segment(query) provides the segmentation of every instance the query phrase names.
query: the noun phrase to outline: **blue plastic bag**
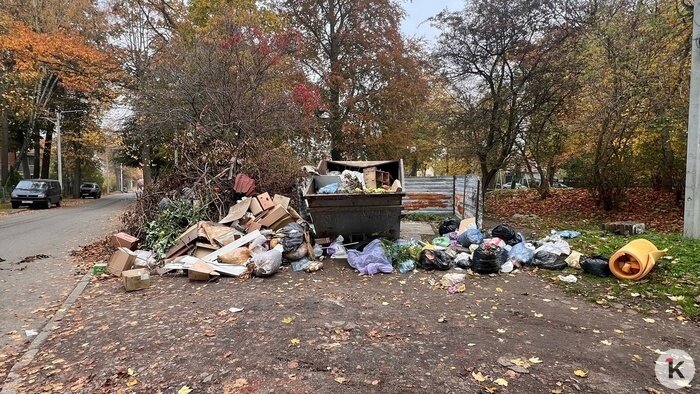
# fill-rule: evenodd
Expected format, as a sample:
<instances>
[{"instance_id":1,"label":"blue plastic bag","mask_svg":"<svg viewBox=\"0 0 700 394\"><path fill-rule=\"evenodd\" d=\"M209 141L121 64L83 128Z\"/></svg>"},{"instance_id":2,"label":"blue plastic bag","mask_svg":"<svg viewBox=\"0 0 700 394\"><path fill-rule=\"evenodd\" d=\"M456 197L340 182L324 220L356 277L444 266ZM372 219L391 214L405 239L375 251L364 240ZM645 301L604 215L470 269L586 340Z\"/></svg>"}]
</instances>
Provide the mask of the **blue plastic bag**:
<instances>
[{"instance_id":1,"label":"blue plastic bag","mask_svg":"<svg viewBox=\"0 0 700 394\"><path fill-rule=\"evenodd\" d=\"M482 232L478 229L472 228L473 229L468 229L464 232L458 236L458 243L464 247L468 247L472 244L477 244L477 245L482 243L484 239Z\"/></svg>"},{"instance_id":2,"label":"blue plastic bag","mask_svg":"<svg viewBox=\"0 0 700 394\"><path fill-rule=\"evenodd\" d=\"M338 183L334 183L325 186L319 189L318 192L320 194L333 194L337 193L340 188L340 184Z\"/></svg>"},{"instance_id":3,"label":"blue plastic bag","mask_svg":"<svg viewBox=\"0 0 700 394\"><path fill-rule=\"evenodd\" d=\"M559 236L560 238L565 239L570 239L579 237L581 234L580 232L572 230L562 230L564 231L559 231L554 233L553 235Z\"/></svg>"},{"instance_id":4,"label":"blue plastic bag","mask_svg":"<svg viewBox=\"0 0 700 394\"><path fill-rule=\"evenodd\" d=\"M512 247L508 254L508 260L514 260L522 264L527 265L532 264L535 254L533 250L529 248L522 242L517 244Z\"/></svg>"}]
</instances>

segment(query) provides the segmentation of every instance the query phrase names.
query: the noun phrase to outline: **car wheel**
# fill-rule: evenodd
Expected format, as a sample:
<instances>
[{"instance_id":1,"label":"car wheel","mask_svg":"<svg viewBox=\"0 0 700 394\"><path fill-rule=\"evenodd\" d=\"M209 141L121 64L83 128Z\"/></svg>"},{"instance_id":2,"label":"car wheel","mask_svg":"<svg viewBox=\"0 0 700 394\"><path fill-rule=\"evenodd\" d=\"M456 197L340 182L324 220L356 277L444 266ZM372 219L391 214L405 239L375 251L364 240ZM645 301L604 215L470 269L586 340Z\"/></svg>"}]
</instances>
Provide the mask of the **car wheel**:
<instances>
[{"instance_id":1,"label":"car wheel","mask_svg":"<svg viewBox=\"0 0 700 394\"><path fill-rule=\"evenodd\" d=\"M63 198L59 198L56 204L56 207L61 207L62 199Z\"/></svg>"},{"instance_id":2,"label":"car wheel","mask_svg":"<svg viewBox=\"0 0 700 394\"><path fill-rule=\"evenodd\" d=\"M11 205L13 209L18 209L20 206L20 204L18 203L12 202Z\"/></svg>"},{"instance_id":3,"label":"car wheel","mask_svg":"<svg viewBox=\"0 0 700 394\"><path fill-rule=\"evenodd\" d=\"M50 209L52 204L50 200L48 200L42 204L42 208L46 209Z\"/></svg>"}]
</instances>

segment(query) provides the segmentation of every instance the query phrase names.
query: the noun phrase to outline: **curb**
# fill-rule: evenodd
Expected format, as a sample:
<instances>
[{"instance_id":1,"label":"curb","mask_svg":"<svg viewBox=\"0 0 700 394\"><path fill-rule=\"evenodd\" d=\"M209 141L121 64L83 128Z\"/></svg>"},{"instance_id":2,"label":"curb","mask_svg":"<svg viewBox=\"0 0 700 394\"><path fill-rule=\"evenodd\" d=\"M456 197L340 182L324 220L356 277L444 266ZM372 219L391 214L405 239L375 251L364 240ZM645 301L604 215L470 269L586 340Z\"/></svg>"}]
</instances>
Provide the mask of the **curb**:
<instances>
[{"instance_id":1,"label":"curb","mask_svg":"<svg viewBox=\"0 0 700 394\"><path fill-rule=\"evenodd\" d=\"M26 367L34 358L39 351L44 342L48 339L50 333L65 316L77 299L88 285L92 275L88 271L80 280L50 321L45 324L41 331L32 341L23 354L13 365L3 383L0 394L16 394L20 376L17 372L22 368Z\"/></svg>"}]
</instances>

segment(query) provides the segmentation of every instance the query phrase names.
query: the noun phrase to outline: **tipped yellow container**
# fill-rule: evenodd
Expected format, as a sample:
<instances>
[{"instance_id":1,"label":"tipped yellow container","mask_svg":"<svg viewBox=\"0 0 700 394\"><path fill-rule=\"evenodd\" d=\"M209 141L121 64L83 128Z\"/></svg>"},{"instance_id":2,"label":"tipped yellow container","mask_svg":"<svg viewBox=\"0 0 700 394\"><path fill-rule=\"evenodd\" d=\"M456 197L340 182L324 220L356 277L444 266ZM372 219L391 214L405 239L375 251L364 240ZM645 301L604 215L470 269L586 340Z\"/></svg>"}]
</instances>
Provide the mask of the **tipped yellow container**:
<instances>
[{"instance_id":1,"label":"tipped yellow container","mask_svg":"<svg viewBox=\"0 0 700 394\"><path fill-rule=\"evenodd\" d=\"M617 278L622 279L635 281L640 280L646 276L652 269L657 261L665 254L666 250L659 250L654 244L647 240L643 239L638 239L630 242L619 250L610 258L609 263L610 270Z\"/></svg>"}]
</instances>

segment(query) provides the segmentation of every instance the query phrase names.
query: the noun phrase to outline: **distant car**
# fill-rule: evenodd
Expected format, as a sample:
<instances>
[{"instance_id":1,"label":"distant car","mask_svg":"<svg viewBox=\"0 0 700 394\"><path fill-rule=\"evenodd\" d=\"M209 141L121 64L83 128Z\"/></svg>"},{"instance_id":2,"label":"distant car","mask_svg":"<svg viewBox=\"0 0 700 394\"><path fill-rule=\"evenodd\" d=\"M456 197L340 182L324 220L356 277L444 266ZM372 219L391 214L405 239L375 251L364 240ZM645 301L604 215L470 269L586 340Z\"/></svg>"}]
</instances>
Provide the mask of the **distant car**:
<instances>
[{"instance_id":1,"label":"distant car","mask_svg":"<svg viewBox=\"0 0 700 394\"><path fill-rule=\"evenodd\" d=\"M21 206L35 206L48 209L54 204L59 208L62 200L62 191L60 183L56 180L40 179L27 179L19 182L11 194L11 206L15 209Z\"/></svg>"},{"instance_id":2,"label":"distant car","mask_svg":"<svg viewBox=\"0 0 700 394\"><path fill-rule=\"evenodd\" d=\"M558 181L554 181L551 186L554 188L569 188L569 186L568 186L563 183Z\"/></svg>"},{"instance_id":3,"label":"distant car","mask_svg":"<svg viewBox=\"0 0 700 394\"><path fill-rule=\"evenodd\" d=\"M80 188L80 194L81 198L91 197L95 199L101 198L101 190L100 186L96 183L83 183Z\"/></svg>"}]
</instances>

